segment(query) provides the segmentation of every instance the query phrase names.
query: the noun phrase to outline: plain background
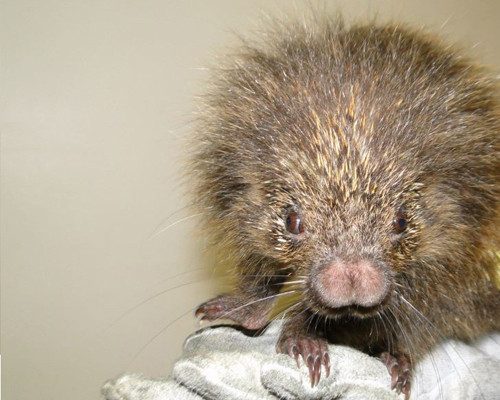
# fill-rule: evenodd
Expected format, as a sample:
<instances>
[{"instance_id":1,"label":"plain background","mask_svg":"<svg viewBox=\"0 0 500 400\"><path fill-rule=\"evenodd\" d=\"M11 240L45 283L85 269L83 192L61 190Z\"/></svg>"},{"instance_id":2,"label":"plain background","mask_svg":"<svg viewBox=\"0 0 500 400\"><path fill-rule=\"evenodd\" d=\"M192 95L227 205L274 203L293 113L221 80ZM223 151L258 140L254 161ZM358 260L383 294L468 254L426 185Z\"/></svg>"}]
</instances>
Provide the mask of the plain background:
<instances>
[{"instance_id":1,"label":"plain background","mask_svg":"<svg viewBox=\"0 0 500 400\"><path fill-rule=\"evenodd\" d=\"M198 326L191 309L221 290L211 273L211 263L203 258L203 246L179 183L184 141L190 130L195 95L203 92L206 65L214 64L214 56L236 42L234 32L246 34L256 29L263 14L300 13L310 2L227 0L211 1L3 0L0 11L1 69L1 320L2 392L4 400L39 399L97 400L103 381L126 371L156 376L167 374L181 351L184 338ZM500 70L500 0L440 0L348 1L322 1L320 8L343 11L346 18L378 15L381 21L392 18L438 30L451 41L457 41L496 71Z\"/></svg>"}]
</instances>

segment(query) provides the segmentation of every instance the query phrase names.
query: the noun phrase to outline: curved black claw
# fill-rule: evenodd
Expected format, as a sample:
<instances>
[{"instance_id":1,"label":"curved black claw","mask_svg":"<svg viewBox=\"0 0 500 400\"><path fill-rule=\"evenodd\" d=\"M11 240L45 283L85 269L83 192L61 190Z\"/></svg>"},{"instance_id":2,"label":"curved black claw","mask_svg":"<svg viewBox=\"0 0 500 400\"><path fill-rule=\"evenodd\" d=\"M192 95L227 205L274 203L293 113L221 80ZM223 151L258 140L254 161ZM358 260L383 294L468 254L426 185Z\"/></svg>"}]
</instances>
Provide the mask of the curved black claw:
<instances>
[{"instance_id":1,"label":"curved black claw","mask_svg":"<svg viewBox=\"0 0 500 400\"><path fill-rule=\"evenodd\" d=\"M395 389L398 394L403 393L405 396L405 400L410 400L412 367L412 366L406 355L393 356L387 352L383 352L380 357L386 366L391 378L391 389Z\"/></svg>"},{"instance_id":2,"label":"curved black claw","mask_svg":"<svg viewBox=\"0 0 500 400\"><path fill-rule=\"evenodd\" d=\"M298 367L300 366L300 355L308 368L311 384L311 388L317 385L321 377L321 367L323 366L327 378L330 373L330 360L328 352L327 342L323 339L305 336L291 337L281 336L276 347L278 353L283 353L288 355L295 359Z\"/></svg>"}]
</instances>

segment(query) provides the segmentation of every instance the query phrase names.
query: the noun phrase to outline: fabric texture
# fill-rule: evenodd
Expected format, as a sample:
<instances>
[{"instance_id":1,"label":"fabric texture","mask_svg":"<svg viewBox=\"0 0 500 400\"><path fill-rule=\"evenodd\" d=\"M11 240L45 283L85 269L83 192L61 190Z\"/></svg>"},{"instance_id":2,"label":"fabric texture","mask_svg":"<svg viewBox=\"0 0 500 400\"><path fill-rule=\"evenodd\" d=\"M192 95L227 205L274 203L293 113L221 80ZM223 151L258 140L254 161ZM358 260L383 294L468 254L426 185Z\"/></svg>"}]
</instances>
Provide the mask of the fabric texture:
<instances>
[{"instance_id":1,"label":"fabric texture","mask_svg":"<svg viewBox=\"0 0 500 400\"><path fill-rule=\"evenodd\" d=\"M390 379L386 368L380 360L345 346L330 345L331 372L328 378L322 377L318 385L311 389L308 371L303 364L298 369L295 360L286 355L275 353L275 345L281 324L275 321L262 335L255 337L245 335L242 331L229 326L212 327L200 330L186 340L182 358L177 361L170 376L162 379L149 378L139 374L126 374L105 383L101 392L106 400L318 400L396 400L405 398L390 389ZM500 333L487 336L473 345L450 341L443 344L430 354L416 366L415 375L412 385L411 400L500 400Z\"/></svg>"}]
</instances>

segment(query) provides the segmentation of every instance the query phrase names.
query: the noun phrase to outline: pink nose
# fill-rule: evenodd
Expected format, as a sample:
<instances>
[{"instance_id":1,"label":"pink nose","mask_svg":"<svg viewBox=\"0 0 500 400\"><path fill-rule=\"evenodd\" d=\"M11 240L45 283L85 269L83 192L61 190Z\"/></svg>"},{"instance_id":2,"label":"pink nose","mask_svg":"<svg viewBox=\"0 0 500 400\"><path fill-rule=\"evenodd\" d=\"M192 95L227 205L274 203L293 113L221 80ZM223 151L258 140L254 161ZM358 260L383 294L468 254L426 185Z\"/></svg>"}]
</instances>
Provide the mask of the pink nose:
<instances>
[{"instance_id":1,"label":"pink nose","mask_svg":"<svg viewBox=\"0 0 500 400\"><path fill-rule=\"evenodd\" d=\"M361 260L347 263L341 260L335 260L319 271L319 273L313 284L313 288L322 302L328 307L337 308L352 305L357 305L365 307L371 307L377 305L385 298L388 288L388 282L382 271L372 262L367 260Z\"/></svg>"}]
</instances>

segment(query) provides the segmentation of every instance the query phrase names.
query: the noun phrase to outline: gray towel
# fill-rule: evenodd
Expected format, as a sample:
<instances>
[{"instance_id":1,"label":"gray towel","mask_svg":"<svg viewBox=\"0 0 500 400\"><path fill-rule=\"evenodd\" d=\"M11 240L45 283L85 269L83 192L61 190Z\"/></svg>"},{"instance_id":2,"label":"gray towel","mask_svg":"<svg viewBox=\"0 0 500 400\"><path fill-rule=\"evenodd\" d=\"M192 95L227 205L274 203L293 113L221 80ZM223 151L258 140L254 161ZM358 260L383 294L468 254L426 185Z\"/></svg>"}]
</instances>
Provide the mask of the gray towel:
<instances>
[{"instance_id":1,"label":"gray towel","mask_svg":"<svg viewBox=\"0 0 500 400\"><path fill-rule=\"evenodd\" d=\"M315 388L311 388L307 368L302 364L300 370L293 359L286 355L277 354L274 349L281 323L277 322L271 325L262 336L250 337L231 327L206 328L190 336L185 343L183 357L175 364L170 378L154 379L137 374L127 374L105 383L102 392L106 400L300 400L395 400L404 398L390 390L390 378L385 366L378 359L344 346L330 345L331 372L328 378L323 377ZM485 337L472 346L449 340L426 357L416 368L415 378L412 385L412 400L500 400L500 333Z\"/></svg>"}]
</instances>

